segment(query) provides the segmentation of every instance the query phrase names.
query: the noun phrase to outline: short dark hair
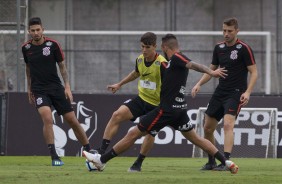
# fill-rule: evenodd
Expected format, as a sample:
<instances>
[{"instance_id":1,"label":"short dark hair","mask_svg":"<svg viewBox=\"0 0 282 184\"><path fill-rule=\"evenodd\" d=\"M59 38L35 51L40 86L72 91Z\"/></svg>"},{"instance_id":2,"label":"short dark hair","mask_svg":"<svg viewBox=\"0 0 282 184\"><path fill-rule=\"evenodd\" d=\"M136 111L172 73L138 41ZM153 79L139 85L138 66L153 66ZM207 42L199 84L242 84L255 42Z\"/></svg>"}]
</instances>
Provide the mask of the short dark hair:
<instances>
[{"instance_id":1,"label":"short dark hair","mask_svg":"<svg viewBox=\"0 0 282 184\"><path fill-rule=\"evenodd\" d=\"M179 48L178 47L178 42L176 36L172 34L166 34L166 35L162 37L162 43L166 45L171 49Z\"/></svg>"},{"instance_id":2,"label":"short dark hair","mask_svg":"<svg viewBox=\"0 0 282 184\"><path fill-rule=\"evenodd\" d=\"M28 25L29 27L33 25L42 25L41 19L38 17L33 17L29 19L29 24Z\"/></svg>"},{"instance_id":3,"label":"short dark hair","mask_svg":"<svg viewBox=\"0 0 282 184\"><path fill-rule=\"evenodd\" d=\"M223 21L223 25L224 24L228 26L234 26L235 29L238 29L239 25L238 27L238 22L237 18L233 17L229 18L227 18Z\"/></svg>"},{"instance_id":4,"label":"short dark hair","mask_svg":"<svg viewBox=\"0 0 282 184\"><path fill-rule=\"evenodd\" d=\"M156 45L157 37L153 32L145 32L147 33L143 34L140 40L140 42L141 42L146 45Z\"/></svg>"}]
</instances>

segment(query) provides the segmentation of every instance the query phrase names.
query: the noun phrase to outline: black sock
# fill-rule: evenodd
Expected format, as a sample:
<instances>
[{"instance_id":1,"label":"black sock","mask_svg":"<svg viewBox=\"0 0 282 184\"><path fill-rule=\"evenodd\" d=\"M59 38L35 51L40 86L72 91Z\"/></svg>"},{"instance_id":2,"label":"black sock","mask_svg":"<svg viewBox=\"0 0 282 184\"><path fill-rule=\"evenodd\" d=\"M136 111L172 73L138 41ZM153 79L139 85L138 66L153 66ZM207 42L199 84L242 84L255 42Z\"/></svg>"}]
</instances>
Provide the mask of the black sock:
<instances>
[{"instance_id":1,"label":"black sock","mask_svg":"<svg viewBox=\"0 0 282 184\"><path fill-rule=\"evenodd\" d=\"M106 150L108 147L110 143L110 140L104 139L102 140L102 144L100 148L101 150L106 151Z\"/></svg>"},{"instance_id":2,"label":"black sock","mask_svg":"<svg viewBox=\"0 0 282 184\"><path fill-rule=\"evenodd\" d=\"M83 150L87 151L88 153L90 150L90 144L85 144L87 145L83 145Z\"/></svg>"},{"instance_id":3,"label":"black sock","mask_svg":"<svg viewBox=\"0 0 282 184\"><path fill-rule=\"evenodd\" d=\"M208 154L208 163L213 164L215 164L215 157L211 155Z\"/></svg>"},{"instance_id":4,"label":"black sock","mask_svg":"<svg viewBox=\"0 0 282 184\"><path fill-rule=\"evenodd\" d=\"M225 156L228 161L230 158L231 153L227 152L224 152L224 156Z\"/></svg>"},{"instance_id":5,"label":"black sock","mask_svg":"<svg viewBox=\"0 0 282 184\"><path fill-rule=\"evenodd\" d=\"M54 159L58 159L59 157L56 152L56 150L54 144L49 144L47 145L50 152L51 158Z\"/></svg>"},{"instance_id":6,"label":"black sock","mask_svg":"<svg viewBox=\"0 0 282 184\"><path fill-rule=\"evenodd\" d=\"M112 148L111 151L108 152L102 155L100 159L102 163L106 163L107 162L118 155L116 153Z\"/></svg>"},{"instance_id":7,"label":"black sock","mask_svg":"<svg viewBox=\"0 0 282 184\"><path fill-rule=\"evenodd\" d=\"M221 164L225 165L226 158L225 158L223 154L221 154L218 150L215 155L213 156L221 162Z\"/></svg>"},{"instance_id":8,"label":"black sock","mask_svg":"<svg viewBox=\"0 0 282 184\"><path fill-rule=\"evenodd\" d=\"M142 163L144 160L146 156L141 154L140 152L137 159L134 163L140 165L142 165Z\"/></svg>"}]
</instances>

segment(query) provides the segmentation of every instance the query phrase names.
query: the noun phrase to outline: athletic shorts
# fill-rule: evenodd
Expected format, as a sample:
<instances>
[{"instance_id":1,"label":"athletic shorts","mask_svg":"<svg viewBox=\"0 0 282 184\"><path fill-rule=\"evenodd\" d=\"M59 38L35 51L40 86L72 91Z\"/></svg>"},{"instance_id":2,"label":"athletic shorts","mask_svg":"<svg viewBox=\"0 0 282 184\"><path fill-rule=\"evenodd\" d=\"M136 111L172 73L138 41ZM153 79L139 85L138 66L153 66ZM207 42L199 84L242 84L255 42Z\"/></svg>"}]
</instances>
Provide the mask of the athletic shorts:
<instances>
[{"instance_id":1,"label":"athletic shorts","mask_svg":"<svg viewBox=\"0 0 282 184\"><path fill-rule=\"evenodd\" d=\"M218 121L220 121L223 117L225 114L229 114L233 115L237 117L240 111L242 106L240 100L242 93L240 90L229 91L225 91L217 89L216 90L210 100L205 113L209 116L214 118Z\"/></svg>"},{"instance_id":2,"label":"athletic shorts","mask_svg":"<svg viewBox=\"0 0 282 184\"><path fill-rule=\"evenodd\" d=\"M74 110L69 100L67 99L66 98L64 90L64 88L60 88L55 90L37 91L33 91L33 96L34 94L35 100L36 108L39 108L43 106L49 106L51 109L52 105L56 110L58 115L63 115Z\"/></svg>"},{"instance_id":3,"label":"athletic shorts","mask_svg":"<svg viewBox=\"0 0 282 184\"><path fill-rule=\"evenodd\" d=\"M154 137L156 136L161 129L167 126L169 126L173 128L182 132L186 132L192 130L194 127L191 122L187 114L187 110L171 111L165 111L159 107L157 107L146 115L141 118L138 127L141 132L147 132Z\"/></svg>"},{"instance_id":4,"label":"athletic shorts","mask_svg":"<svg viewBox=\"0 0 282 184\"><path fill-rule=\"evenodd\" d=\"M133 119L132 117L131 121L135 121L136 119L137 118L141 116L146 114L156 108L158 106L151 105L153 104L148 103L140 98L139 95L132 100L124 102L124 105L128 107L133 116Z\"/></svg>"}]
</instances>

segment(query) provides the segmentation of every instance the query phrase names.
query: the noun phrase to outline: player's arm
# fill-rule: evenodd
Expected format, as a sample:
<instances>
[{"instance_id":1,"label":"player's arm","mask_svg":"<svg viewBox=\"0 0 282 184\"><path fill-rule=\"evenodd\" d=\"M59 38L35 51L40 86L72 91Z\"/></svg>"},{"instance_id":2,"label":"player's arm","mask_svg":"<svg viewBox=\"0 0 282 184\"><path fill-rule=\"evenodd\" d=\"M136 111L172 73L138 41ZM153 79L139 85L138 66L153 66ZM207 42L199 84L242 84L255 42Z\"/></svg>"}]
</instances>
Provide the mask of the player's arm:
<instances>
[{"instance_id":1,"label":"player's arm","mask_svg":"<svg viewBox=\"0 0 282 184\"><path fill-rule=\"evenodd\" d=\"M27 89L29 101L30 104L34 104L34 97L31 91L31 81L30 72L30 68L28 64L26 62L26 71L27 85Z\"/></svg>"},{"instance_id":2,"label":"player's arm","mask_svg":"<svg viewBox=\"0 0 282 184\"><path fill-rule=\"evenodd\" d=\"M247 66L248 72L249 70L250 76L248 86L246 91L241 95L241 100L240 98L242 105L246 105L248 103L250 96L250 95L253 90L253 89L258 77L257 68L255 64L253 65Z\"/></svg>"},{"instance_id":3,"label":"player's arm","mask_svg":"<svg viewBox=\"0 0 282 184\"><path fill-rule=\"evenodd\" d=\"M27 90L29 102L31 104L35 104L34 96L33 95L31 89L31 80L30 71L30 67L28 63L28 59L26 55L26 51L24 45L22 48L22 52L23 56L26 66L25 68L26 72L27 86Z\"/></svg>"},{"instance_id":4,"label":"player's arm","mask_svg":"<svg viewBox=\"0 0 282 184\"><path fill-rule=\"evenodd\" d=\"M58 62L59 69L63 80L64 81L65 89L65 93L66 97L70 100L71 103L73 100L73 98L70 87L69 79L65 63L65 61L60 61L62 62Z\"/></svg>"},{"instance_id":5,"label":"player's arm","mask_svg":"<svg viewBox=\"0 0 282 184\"><path fill-rule=\"evenodd\" d=\"M220 77L225 78L227 75L227 70L226 70L223 68L217 68L217 69L215 68L214 70L204 65L196 63L191 61L192 62L188 62L186 65L187 68L192 69L199 72L207 74L211 77L215 77L218 78Z\"/></svg>"},{"instance_id":6,"label":"player's arm","mask_svg":"<svg viewBox=\"0 0 282 184\"><path fill-rule=\"evenodd\" d=\"M191 93L192 97L195 97L196 95L200 90L201 86L208 82L212 77L211 75L204 73L202 77L201 78L192 89ZM219 67L216 65L211 64L210 67L211 70L215 70Z\"/></svg>"},{"instance_id":7,"label":"player's arm","mask_svg":"<svg viewBox=\"0 0 282 184\"><path fill-rule=\"evenodd\" d=\"M123 85L128 83L136 79L140 76L139 72L138 72L135 70L134 70L131 72L124 78L119 82L115 84L109 85L107 87L108 90L112 91L112 93L114 93L122 87Z\"/></svg>"}]
</instances>

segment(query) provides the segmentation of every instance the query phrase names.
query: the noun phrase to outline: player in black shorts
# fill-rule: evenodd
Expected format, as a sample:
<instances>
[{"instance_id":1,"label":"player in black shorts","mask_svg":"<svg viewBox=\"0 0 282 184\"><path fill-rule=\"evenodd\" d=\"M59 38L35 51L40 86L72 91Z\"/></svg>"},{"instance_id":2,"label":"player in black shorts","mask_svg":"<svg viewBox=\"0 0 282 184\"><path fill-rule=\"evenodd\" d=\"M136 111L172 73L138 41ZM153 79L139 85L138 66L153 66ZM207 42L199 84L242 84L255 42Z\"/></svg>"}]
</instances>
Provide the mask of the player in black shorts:
<instances>
[{"instance_id":1,"label":"player in black shorts","mask_svg":"<svg viewBox=\"0 0 282 184\"><path fill-rule=\"evenodd\" d=\"M220 78L219 83L214 93L209 102L205 115L204 134L205 138L209 140L215 145L215 139L213 134L219 121L223 118L224 124L224 153L226 158L229 159L233 146L234 137L233 130L237 115L239 114L241 107L246 105L250 99L250 95L257 80L257 69L252 49L245 43L237 38L238 28L238 22L236 18L229 18L223 21L223 29L224 41L216 45L214 49L212 62L210 67L213 71L219 67L225 67L228 74L226 78ZM201 170L214 170L223 171L228 170L225 166L221 164L217 166L213 156L209 155L208 163L203 166ZM204 74L197 84L193 87L192 92L193 98L200 90L200 86L208 82L212 78L208 75ZM247 86L247 81L248 73L250 73L249 83Z\"/></svg>"},{"instance_id":2,"label":"player in black shorts","mask_svg":"<svg viewBox=\"0 0 282 184\"><path fill-rule=\"evenodd\" d=\"M67 72L64 60L64 55L58 42L44 36L43 33L44 30L42 26L41 19L38 17L34 17L29 20L29 24L28 31L32 38L22 46L22 51L25 63L26 63L26 71L29 102L35 105L43 121L43 134L49 149L52 161L52 166L61 166L64 164L56 153L54 142L54 137L52 113L51 106L55 108L58 114L63 116L65 121L67 122L73 130L77 138L83 146L85 150L90 150L89 141L82 127L75 116L71 103L73 99L69 84ZM64 81L65 86L62 85L57 73L57 64Z\"/></svg>"},{"instance_id":3,"label":"player in black shorts","mask_svg":"<svg viewBox=\"0 0 282 184\"><path fill-rule=\"evenodd\" d=\"M129 74L116 84L109 85L108 89L114 93L118 91L122 86L138 78L138 96L131 100L127 101L116 110L112 115L105 129L102 142L100 147L96 151L100 154L104 154L110 143L111 140L118 131L119 127L122 123L130 120L133 121L137 118L148 113L160 104L160 94L162 79L163 74L165 69L161 63L166 62L165 58L157 53L156 50L157 44L156 46L157 37L154 33L150 32L146 32L141 36L140 43L142 52L143 53L136 58L135 69L129 73ZM141 170L142 164L145 158L151 149L154 143L154 139L151 135L147 135L144 139L140 152L137 159L133 164L128 170L130 172L140 172Z\"/></svg>"},{"instance_id":4,"label":"player in black shorts","mask_svg":"<svg viewBox=\"0 0 282 184\"><path fill-rule=\"evenodd\" d=\"M189 69L192 69L196 71L206 73L214 77L220 77L224 78L226 70L223 67L216 70L212 70L200 64L193 62L183 54L180 51L178 47L178 42L175 36L171 34L167 34L162 39L162 49L167 59L169 59L161 89L161 98L160 105L140 120L139 124L129 131L126 136L115 145L112 150L101 156L100 154L93 154L83 151L83 155L97 167L101 172L105 167L106 162L130 148L139 137L149 134L155 137L161 129L166 126L170 126L177 130L179 130L185 138L219 160L223 165L227 165L231 173L237 173L238 167L235 163L226 159L211 142L197 135L187 114L187 105L185 99L185 95L186 85Z\"/></svg>"}]
</instances>

